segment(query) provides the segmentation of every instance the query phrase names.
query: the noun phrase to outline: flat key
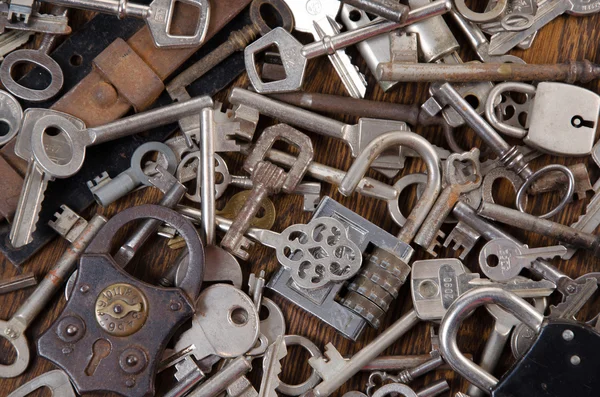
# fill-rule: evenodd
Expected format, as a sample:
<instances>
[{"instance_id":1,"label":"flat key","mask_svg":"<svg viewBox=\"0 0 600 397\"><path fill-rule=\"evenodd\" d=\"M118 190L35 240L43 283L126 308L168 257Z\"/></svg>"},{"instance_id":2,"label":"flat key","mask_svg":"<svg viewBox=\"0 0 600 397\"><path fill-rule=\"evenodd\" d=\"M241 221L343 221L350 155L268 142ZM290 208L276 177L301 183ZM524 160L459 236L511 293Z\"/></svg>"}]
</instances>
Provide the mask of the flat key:
<instances>
[{"instance_id":1,"label":"flat key","mask_svg":"<svg viewBox=\"0 0 600 397\"><path fill-rule=\"evenodd\" d=\"M552 259L557 256L562 257L567 253L567 249L563 245L538 248L530 248L525 245L520 245L508 239L495 239L490 241L482 248L479 258L479 264L482 271L487 277L496 281L506 281L518 276L522 269L531 267L532 263L540 259Z\"/></svg>"},{"instance_id":2,"label":"flat key","mask_svg":"<svg viewBox=\"0 0 600 397\"><path fill-rule=\"evenodd\" d=\"M11 244L16 248L27 245L33 241L33 234L36 229L42 202L44 198L44 194L49 181L54 179L39 166L36 161L31 160L29 163L24 182L9 236Z\"/></svg>"},{"instance_id":3,"label":"flat key","mask_svg":"<svg viewBox=\"0 0 600 397\"><path fill-rule=\"evenodd\" d=\"M36 285L37 283L37 279L33 273L27 273L22 275L17 276L4 280L0 280L0 295L4 294L25 288Z\"/></svg>"},{"instance_id":4,"label":"flat key","mask_svg":"<svg viewBox=\"0 0 600 397\"><path fill-rule=\"evenodd\" d=\"M298 31L312 34L317 42L327 36L332 36L340 33L340 29L335 19L341 7L341 2L337 0L323 0L319 2L319 7L311 6L312 0L285 0L292 11L295 21L295 29ZM337 73L340 77L346 89L352 98L363 98L366 92L367 83L364 77L352 63L350 58L343 48L328 56Z\"/></svg>"},{"instance_id":5,"label":"flat key","mask_svg":"<svg viewBox=\"0 0 600 397\"><path fill-rule=\"evenodd\" d=\"M489 53L492 55L500 55L504 54L525 40L544 26L559 16L566 12L573 15L580 16L596 13L600 11L600 1L596 0L548 0L539 6L532 25L527 29L521 31L515 32L500 33L493 36L490 41Z\"/></svg>"}]
</instances>

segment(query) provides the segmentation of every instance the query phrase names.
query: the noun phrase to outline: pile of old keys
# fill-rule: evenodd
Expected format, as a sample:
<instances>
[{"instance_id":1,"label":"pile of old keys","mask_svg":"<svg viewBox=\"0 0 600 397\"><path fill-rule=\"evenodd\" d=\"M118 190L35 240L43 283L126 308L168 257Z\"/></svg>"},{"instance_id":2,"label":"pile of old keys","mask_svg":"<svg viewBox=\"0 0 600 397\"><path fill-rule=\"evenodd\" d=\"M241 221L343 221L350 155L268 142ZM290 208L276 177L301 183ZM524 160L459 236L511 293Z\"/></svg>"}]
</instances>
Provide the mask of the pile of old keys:
<instances>
[{"instance_id":1,"label":"pile of old keys","mask_svg":"<svg viewBox=\"0 0 600 397\"><path fill-rule=\"evenodd\" d=\"M600 314L594 298L600 279L595 267L600 251L600 180L589 181L600 165L600 143L596 139L600 99L588 83L600 77L600 66L581 58L558 64L529 64L508 51L535 48L538 31L556 19L586 21L576 35L595 34L600 0L234 0L156 0L134 4L126 0L8 0L0 3L0 169L0 248L6 255L0 263L0 309L7 320L0 320L0 396L24 397L46 387L54 397L86 395L229 397L328 396L364 397L453 395L459 397L599 396ZM84 51L81 38L68 25L78 9L143 20L122 30L88 59L67 51ZM428 95L408 105L364 99L402 91L410 83L428 84ZM33 255L57 233L70 244L56 260L49 251ZM82 35L113 37L106 20L81 27ZM587 39L573 52L547 38L544 49L591 54ZM65 53L87 68L71 76L63 73ZM42 36L38 49L22 48L37 32ZM300 346L310 355L305 365L291 349ZM420 355L386 355L391 346ZM325 55L332 65L312 66L309 61ZM442 130L445 143L425 130L431 126ZM324 94L336 85L346 96ZM16 66L25 63L37 65L30 73ZM338 121L341 115L358 117L350 123ZM246 77L229 86L245 70ZM304 382L302 368L311 369Z\"/></svg>"}]
</instances>

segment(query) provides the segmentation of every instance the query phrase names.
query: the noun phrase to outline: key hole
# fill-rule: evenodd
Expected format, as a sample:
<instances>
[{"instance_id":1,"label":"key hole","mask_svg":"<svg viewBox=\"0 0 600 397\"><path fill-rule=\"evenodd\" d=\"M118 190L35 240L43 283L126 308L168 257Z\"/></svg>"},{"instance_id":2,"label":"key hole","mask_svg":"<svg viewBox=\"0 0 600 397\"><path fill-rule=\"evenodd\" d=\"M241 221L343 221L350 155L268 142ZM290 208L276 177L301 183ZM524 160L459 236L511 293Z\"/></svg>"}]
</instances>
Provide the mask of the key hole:
<instances>
[{"instance_id":1,"label":"key hole","mask_svg":"<svg viewBox=\"0 0 600 397\"><path fill-rule=\"evenodd\" d=\"M578 128L584 127L589 128L594 128L595 124L594 121L590 120L584 120L581 116L577 115L572 118L571 123L573 127Z\"/></svg>"},{"instance_id":2,"label":"key hole","mask_svg":"<svg viewBox=\"0 0 600 397\"><path fill-rule=\"evenodd\" d=\"M486 260L487 264L490 268L494 268L498 266L499 264L499 258L497 255L493 254L491 255L489 255Z\"/></svg>"},{"instance_id":3,"label":"key hole","mask_svg":"<svg viewBox=\"0 0 600 397\"><path fill-rule=\"evenodd\" d=\"M86 375L93 376L101 361L105 358L110 354L112 349L109 341L105 339L99 339L94 342L92 349L92 356L88 365L85 370Z\"/></svg>"}]
</instances>

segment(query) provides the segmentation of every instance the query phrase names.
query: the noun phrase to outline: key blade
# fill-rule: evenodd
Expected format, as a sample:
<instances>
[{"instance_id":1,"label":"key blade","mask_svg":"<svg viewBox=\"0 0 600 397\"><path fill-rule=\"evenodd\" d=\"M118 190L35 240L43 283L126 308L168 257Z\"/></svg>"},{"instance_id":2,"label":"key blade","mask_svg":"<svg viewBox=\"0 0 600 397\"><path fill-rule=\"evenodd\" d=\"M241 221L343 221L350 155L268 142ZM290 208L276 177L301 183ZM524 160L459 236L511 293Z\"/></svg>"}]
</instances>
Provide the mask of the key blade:
<instances>
[{"instance_id":1,"label":"key blade","mask_svg":"<svg viewBox=\"0 0 600 397\"><path fill-rule=\"evenodd\" d=\"M569 2L564 0L550 0L542 6L540 6L535 16L533 24L527 29L516 32L500 33L493 36L490 41L489 50L489 55L502 55L506 53L553 20L569 9Z\"/></svg>"},{"instance_id":2,"label":"key blade","mask_svg":"<svg viewBox=\"0 0 600 397\"><path fill-rule=\"evenodd\" d=\"M523 298L527 298L546 297L552 294L556 288L555 284L547 280L535 281L531 280L517 283L518 284L508 283L496 283L484 278L479 278L468 281L469 288L486 287L498 287L511 292Z\"/></svg>"},{"instance_id":3,"label":"key blade","mask_svg":"<svg viewBox=\"0 0 600 397\"><path fill-rule=\"evenodd\" d=\"M350 57L346 54L345 50L342 49L337 51L333 54L328 56L329 59L349 94L354 98L364 98L366 91L367 84L364 77L352 63ZM336 21L328 17L314 22L315 34L315 40L320 40L327 36L338 34L340 31Z\"/></svg>"},{"instance_id":4,"label":"key blade","mask_svg":"<svg viewBox=\"0 0 600 397\"><path fill-rule=\"evenodd\" d=\"M534 261L539 259L550 260L556 257L562 258L568 252L567 248L561 245L552 246L537 248L527 248L522 251L526 251L521 254L514 257L518 260L522 260L530 263Z\"/></svg>"},{"instance_id":5,"label":"key blade","mask_svg":"<svg viewBox=\"0 0 600 397\"><path fill-rule=\"evenodd\" d=\"M16 248L24 246L32 242L33 240L32 236L36 229L36 225L39 219L39 215L46 188L50 179L48 175L41 169L35 161L30 161L25 178L14 219L10 233L10 242Z\"/></svg>"},{"instance_id":6,"label":"key blade","mask_svg":"<svg viewBox=\"0 0 600 397\"><path fill-rule=\"evenodd\" d=\"M579 284L576 292L566 297L564 301L555 306L550 306L550 313L549 317L555 318L566 319L573 318L591 297L598 288L598 284L596 278L587 278L583 284L579 281L576 283Z\"/></svg>"}]
</instances>

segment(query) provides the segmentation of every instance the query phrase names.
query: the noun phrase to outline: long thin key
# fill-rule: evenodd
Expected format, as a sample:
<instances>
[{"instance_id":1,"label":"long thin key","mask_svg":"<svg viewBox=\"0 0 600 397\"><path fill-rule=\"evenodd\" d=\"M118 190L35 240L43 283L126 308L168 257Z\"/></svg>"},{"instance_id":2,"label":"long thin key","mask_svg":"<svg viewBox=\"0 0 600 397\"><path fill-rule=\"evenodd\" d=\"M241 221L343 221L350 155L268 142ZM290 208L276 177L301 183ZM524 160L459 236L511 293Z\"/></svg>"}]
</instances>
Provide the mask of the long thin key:
<instances>
[{"instance_id":1,"label":"long thin key","mask_svg":"<svg viewBox=\"0 0 600 397\"><path fill-rule=\"evenodd\" d=\"M561 257L565 255L567 250L563 245L538 248L529 248L525 245L520 245L508 239L495 239L490 241L482 248L479 258L479 264L482 271L488 278L498 281L506 281L515 277L520 273L522 269L531 267L532 263L539 259L552 259L557 256Z\"/></svg>"},{"instance_id":2,"label":"long thin key","mask_svg":"<svg viewBox=\"0 0 600 397\"><path fill-rule=\"evenodd\" d=\"M36 285L37 281L33 273L28 273L21 275L17 276L4 280L0 280L0 295Z\"/></svg>"},{"instance_id":3,"label":"long thin key","mask_svg":"<svg viewBox=\"0 0 600 397\"><path fill-rule=\"evenodd\" d=\"M491 37L489 52L492 55L500 55L504 54L516 46L550 22L559 16L566 12L577 16L581 16L595 13L600 11L600 1L596 0L548 0L539 6L532 25L527 29L515 32L500 33Z\"/></svg>"},{"instance_id":4,"label":"long thin key","mask_svg":"<svg viewBox=\"0 0 600 397\"><path fill-rule=\"evenodd\" d=\"M285 0L286 4L291 8L295 21L295 29L298 31L312 34L317 42L327 36L332 36L340 33L340 29L335 19L341 7L341 2L337 0L320 0L319 7L311 6L312 0ZM367 83L364 77L352 63L350 58L342 48L329 55L329 59L350 95L355 98L363 98L366 92Z\"/></svg>"}]
</instances>

